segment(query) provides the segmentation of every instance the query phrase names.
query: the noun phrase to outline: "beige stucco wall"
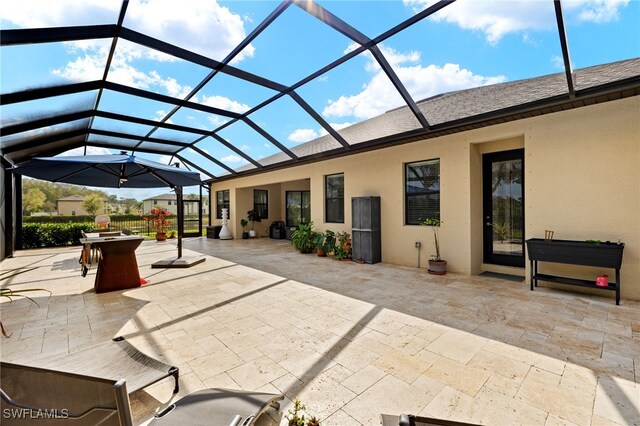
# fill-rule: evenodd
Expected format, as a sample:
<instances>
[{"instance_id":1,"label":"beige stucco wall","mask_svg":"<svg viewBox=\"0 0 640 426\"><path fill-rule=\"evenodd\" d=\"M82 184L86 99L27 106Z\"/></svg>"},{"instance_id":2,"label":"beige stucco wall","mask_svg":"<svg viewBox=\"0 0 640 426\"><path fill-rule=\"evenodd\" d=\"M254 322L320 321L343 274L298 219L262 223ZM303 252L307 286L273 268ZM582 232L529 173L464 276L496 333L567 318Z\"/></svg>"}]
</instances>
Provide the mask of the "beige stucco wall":
<instances>
[{"instance_id":1,"label":"beige stucco wall","mask_svg":"<svg viewBox=\"0 0 640 426\"><path fill-rule=\"evenodd\" d=\"M404 225L403 164L409 162L439 158L441 163L441 216L444 222L441 231L441 253L449 263L448 270L468 274L493 269L482 263L482 236L481 159L483 153L525 147L525 238L542 237L545 229L553 229L557 239L578 239L623 240L626 244L622 270L622 298L640 300L640 126L640 98L636 97L498 125L447 136L281 170L214 183L212 191L230 189L232 212L230 226L236 236L240 218L233 212L245 212L252 207L252 188L269 189L270 203L269 221L263 221L262 236L271 220L284 220L284 182L308 180L311 193L312 219L318 229L351 230L351 197L373 195L381 196L382 234L382 258L384 262L416 266L418 254L414 242L422 241L422 268L433 251L432 236L427 228ZM324 224L324 175L344 172L345 184L345 225ZM595 270L562 266L563 274L593 277ZM527 275L527 269L514 272Z\"/></svg>"},{"instance_id":2,"label":"beige stucco wall","mask_svg":"<svg viewBox=\"0 0 640 426\"><path fill-rule=\"evenodd\" d=\"M162 208L167 210L173 214L177 214L177 204L176 200L166 200L164 199L156 200L150 199L152 200L143 200L143 210L144 214L148 214L153 208ZM171 205L168 205L170 201Z\"/></svg>"},{"instance_id":3,"label":"beige stucco wall","mask_svg":"<svg viewBox=\"0 0 640 426\"><path fill-rule=\"evenodd\" d=\"M83 201L75 200L57 200L57 209L58 215L65 216L71 216L73 211L75 211L75 216L88 215L90 214L84 209L82 205ZM106 203L102 201L102 205L95 214L106 214Z\"/></svg>"}]
</instances>

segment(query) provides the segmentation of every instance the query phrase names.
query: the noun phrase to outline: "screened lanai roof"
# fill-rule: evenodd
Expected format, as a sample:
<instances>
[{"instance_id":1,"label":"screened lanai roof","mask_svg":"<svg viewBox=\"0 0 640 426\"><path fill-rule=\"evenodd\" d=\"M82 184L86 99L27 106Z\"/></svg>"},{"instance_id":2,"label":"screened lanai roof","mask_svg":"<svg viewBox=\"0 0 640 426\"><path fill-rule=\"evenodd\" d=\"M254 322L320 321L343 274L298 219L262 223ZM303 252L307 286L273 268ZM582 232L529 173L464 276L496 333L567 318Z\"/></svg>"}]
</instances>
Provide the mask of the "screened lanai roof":
<instances>
[{"instance_id":1,"label":"screened lanai roof","mask_svg":"<svg viewBox=\"0 0 640 426\"><path fill-rule=\"evenodd\" d=\"M638 2L603 4L586 0L563 2L550 0L508 1L451 1L405 0L401 2L327 1L242 2L205 0L179 1L72 1L41 2L25 0L3 9L1 41L1 146L3 159L11 165L39 156L126 151L199 171L205 179L221 179L338 156L514 119L639 94L640 75L640 47L635 26L640 16Z\"/></svg>"}]
</instances>

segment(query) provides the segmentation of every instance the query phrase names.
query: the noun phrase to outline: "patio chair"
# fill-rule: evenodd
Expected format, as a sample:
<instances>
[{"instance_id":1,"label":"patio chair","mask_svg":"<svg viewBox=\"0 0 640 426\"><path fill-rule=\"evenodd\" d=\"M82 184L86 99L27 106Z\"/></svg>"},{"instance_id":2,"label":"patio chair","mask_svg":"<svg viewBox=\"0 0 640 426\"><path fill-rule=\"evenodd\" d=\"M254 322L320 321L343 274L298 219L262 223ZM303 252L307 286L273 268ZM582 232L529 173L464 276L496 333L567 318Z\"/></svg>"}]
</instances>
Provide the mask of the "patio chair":
<instances>
[{"instance_id":1,"label":"patio chair","mask_svg":"<svg viewBox=\"0 0 640 426\"><path fill-rule=\"evenodd\" d=\"M107 215L99 215L95 217L95 226L97 230L108 230L111 221L109 216Z\"/></svg>"},{"instance_id":2,"label":"patio chair","mask_svg":"<svg viewBox=\"0 0 640 426\"><path fill-rule=\"evenodd\" d=\"M83 245L80 259L79 261L82 267L82 277L86 276L88 270L91 265L98 262L100 254L98 249L94 247L89 243ZM81 230L81 234L82 238L86 239L88 237L86 233Z\"/></svg>"},{"instance_id":3,"label":"patio chair","mask_svg":"<svg viewBox=\"0 0 640 426\"><path fill-rule=\"evenodd\" d=\"M121 379L126 379L129 393L142 389L168 377L173 376L175 384L174 393L179 392L179 369L163 362L148 356L133 346L123 337L116 337L111 341L93 346L83 350L70 354L59 355L39 362L35 367L42 367L57 371L116 380Z\"/></svg>"},{"instance_id":4,"label":"patio chair","mask_svg":"<svg viewBox=\"0 0 640 426\"><path fill-rule=\"evenodd\" d=\"M381 414L382 426L479 426L474 424L454 421L441 419L402 414L400 416L394 415Z\"/></svg>"},{"instance_id":5,"label":"patio chair","mask_svg":"<svg viewBox=\"0 0 640 426\"><path fill-rule=\"evenodd\" d=\"M115 426L132 426L133 424L126 379L115 380L1 362L0 366L1 382L1 399L0 404L3 415L3 425L40 424L44 425ZM149 424L160 425L218 425L249 426L272 405L277 411L283 395L216 389L208 389L191 394L170 405L155 416Z\"/></svg>"}]
</instances>

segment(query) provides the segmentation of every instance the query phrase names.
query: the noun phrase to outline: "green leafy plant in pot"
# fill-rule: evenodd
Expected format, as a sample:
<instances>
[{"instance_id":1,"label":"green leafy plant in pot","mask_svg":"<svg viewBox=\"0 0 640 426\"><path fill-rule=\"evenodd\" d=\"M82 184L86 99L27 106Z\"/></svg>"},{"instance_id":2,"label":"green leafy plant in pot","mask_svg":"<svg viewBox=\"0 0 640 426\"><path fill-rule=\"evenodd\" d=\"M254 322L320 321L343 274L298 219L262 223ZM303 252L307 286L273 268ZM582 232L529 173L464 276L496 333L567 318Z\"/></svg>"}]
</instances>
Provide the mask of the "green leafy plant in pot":
<instances>
[{"instance_id":1,"label":"green leafy plant in pot","mask_svg":"<svg viewBox=\"0 0 640 426\"><path fill-rule=\"evenodd\" d=\"M247 239L249 238L249 234L246 230L246 226L248 225L248 221L245 219L241 219L240 223L243 229L242 235L242 239Z\"/></svg>"},{"instance_id":2,"label":"green leafy plant in pot","mask_svg":"<svg viewBox=\"0 0 640 426\"><path fill-rule=\"evenodd\" d=\"M440 255L439 234L439 229L443 222L438 219L432 218L428 218L423 221L421 225L427 227L431 228L434 234L434 243L436 252L435 255L432 255L429 261L429 266L428 273L435 275L442 275L446 274L447 261L443 260Z\"/></svg>"},{"instance_id":3,"label":"green leafy plant in pot","mask_svg":"<svg viewBox=\"0 0 640 426\"><path fill-rule=\"evenodd\" d=\"M256 237L256 232L254 228L256 222L260 223L261 222L261 218L259 212L256 210L250 210L247 212L248 220L252 223L251 228L250 232L249 230L249 235L252 239Z\"/></svg>"},{"instance_id":4,"label":"green leafy plant in pot","mask_svg":"<svg viewBox=\"0 0 640 426\"><path fill-rule=\"evenodd\" d=\"M321 232L315 232L313 235L314 250L315 249L318 257L326 257L327 255L324 247L325 237L325 233Z\"/></svg>"},{"instance_id":5,"label":"green leafy plant in pot","mask_svg":"<svg viewBox=\"0 0 640 426\"><path fill-rule=\"evenodd\" d=\"M298 250L302 253L311 253L315 246L316 233L313 229L313 222L306 224L300 224L299 226L292 228L293 231L291 241L292 245Z\"/></svg>"},{"instance_id":6,"label":"green leafy plant in pot","mask_svg":"<svg viewBox=\"0 0 640 426\"><path fill-rule=\"evenodd\" d=\"M335 232L330 230L326 230L324 234L324 238L323 247L324 251L327 256L332 255L333 255L335 250L336 244L336 236Z\"/></svg>"}]
</instances>

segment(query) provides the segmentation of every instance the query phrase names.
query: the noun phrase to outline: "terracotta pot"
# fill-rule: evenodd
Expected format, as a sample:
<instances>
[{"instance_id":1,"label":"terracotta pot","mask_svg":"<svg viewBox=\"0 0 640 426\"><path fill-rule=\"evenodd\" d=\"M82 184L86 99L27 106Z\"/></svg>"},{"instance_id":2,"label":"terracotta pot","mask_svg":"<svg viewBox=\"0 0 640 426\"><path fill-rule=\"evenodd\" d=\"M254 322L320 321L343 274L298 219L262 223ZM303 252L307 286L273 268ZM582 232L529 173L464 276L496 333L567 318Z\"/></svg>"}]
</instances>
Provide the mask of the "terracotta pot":
<instances>
[{"instance_id":1,"label":"terracotta pot","mask_svg":"<svg viewBox=\"0 0 640 426\"><path fill-rule=\"evenodd\" d=\"M159 241L165 241L167 238L166 232L157 232L156 235L156 240Z\"/></svg>"},{"instance_id":2,"label":"terracotta pot","mask_svg":"<svg viewBox=\"0 0 640 426\"><path fill-rule=\"evenodd\" d=\"M326 257L327 255L324 250L323 248L319 248L317 251L317 256L320 257Z\"/></svg>"},{"instance_id":3,"label":"terracotta pot","mask_svg":"<svg viewBox=\"0 0 640 426\"><path fill-rule=\"evenodd\" d=\"M447 271L446 270L447 262L443 260L435 261L437 260L429 260L429 268L427 272L430 274L437 275L445 275Z\"/></svg>"}]
</instances>

